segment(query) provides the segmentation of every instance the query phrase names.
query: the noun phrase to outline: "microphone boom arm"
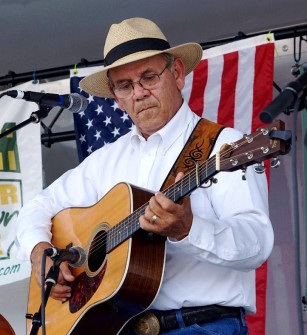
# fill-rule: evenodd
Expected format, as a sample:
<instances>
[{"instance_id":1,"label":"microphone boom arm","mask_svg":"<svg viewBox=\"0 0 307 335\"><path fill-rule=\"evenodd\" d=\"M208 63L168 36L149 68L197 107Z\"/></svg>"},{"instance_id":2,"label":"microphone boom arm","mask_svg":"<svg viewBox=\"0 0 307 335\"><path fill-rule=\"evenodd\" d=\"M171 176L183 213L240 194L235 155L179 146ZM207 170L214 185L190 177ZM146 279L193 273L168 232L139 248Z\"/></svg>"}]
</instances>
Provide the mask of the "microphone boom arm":
<instances>
[{"instance_id":1,"label":"microphone boom arm","mask_svg":"<svg viewBox=\"0 0 307 335\"><path fill-rule=\"evenodd\" d=\"M36 111L31 113L30 117L28 119L1 133L0 134L0 139L7 136L15 131L16 131L31 123L39 123L41 119L47 117L50 111L53 107L48 107L40 106L40 109Z\"/></svg>"},{"instance_id":2,"label":"microphone boom arm","mask_svg":"<svg viewBox=\"0 0 307 335\"><path fill-rule=\"evenodd\" d=\"M289 108L292 108L296 102L296 101L301 100L298 106L298 110L302 110L302 109L307 107L307 97L306 99L307 91L307 70L303 74L294 81L290 82L285 88L284 87L278 96L262 110L259 116L261 121L264 123L270 123L281 113L287 111L289 112Z\"/></svg>"}]
</instances>

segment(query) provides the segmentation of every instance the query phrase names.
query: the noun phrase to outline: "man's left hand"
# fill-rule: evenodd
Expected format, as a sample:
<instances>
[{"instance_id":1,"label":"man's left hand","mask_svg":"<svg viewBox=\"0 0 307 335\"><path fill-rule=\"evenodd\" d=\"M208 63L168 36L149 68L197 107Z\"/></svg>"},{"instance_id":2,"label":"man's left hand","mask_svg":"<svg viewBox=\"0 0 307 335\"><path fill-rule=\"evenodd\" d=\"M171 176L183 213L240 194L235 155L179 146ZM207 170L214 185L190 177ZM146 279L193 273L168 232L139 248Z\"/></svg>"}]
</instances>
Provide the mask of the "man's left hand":
<instances>
[{"instance_id":1,"label":"man's left hand","mask_svg":"<svg viewBox=\"0 0 307 335\"><path fill-rule=\"evenodd\" d=\"M158 192L149 200L149 205L145 210L145 214L140 217L139 221L142 229L164 236L180 240L188 235L192 224L193 216L191 208L190 197L183 198L180 202L176 203L167 198L162 192ZM176 177L175 182L176 182L183 178L184 175L181 171Z\"/></svg>"}]
</instances>

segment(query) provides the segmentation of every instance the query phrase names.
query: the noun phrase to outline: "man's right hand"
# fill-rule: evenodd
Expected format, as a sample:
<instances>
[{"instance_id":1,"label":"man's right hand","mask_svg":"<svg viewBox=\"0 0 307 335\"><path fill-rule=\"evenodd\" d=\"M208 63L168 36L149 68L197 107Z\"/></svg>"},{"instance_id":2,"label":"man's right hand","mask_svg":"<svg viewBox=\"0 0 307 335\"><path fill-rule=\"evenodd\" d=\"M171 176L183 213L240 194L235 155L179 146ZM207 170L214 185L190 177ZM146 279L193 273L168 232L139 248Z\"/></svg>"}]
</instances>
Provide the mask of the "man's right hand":
<instances>
[{"instance_id":1,"label":"man's right hand","mask_svg":"<svg viewBox=\"0 0 307 335\"><path fill-rule=\"evenodd\" d=\"M62 262L60 266L60 270L57 284L51 289L50 296L54 299L62 301L66 301L71 295L71 289L67 282L71 282L75 279L70 270L67 262ZM52 247L51 243L45 242L41 242L36 245L33 249L31 255L31 262L35 269L35 277L37 282L40 287L41 284L41 266L43 254L45 249ZM46 259L46 264L45 273L47 274L49 270L53 264L53 262L48 256Z\"/></svg>"}]
</instances>

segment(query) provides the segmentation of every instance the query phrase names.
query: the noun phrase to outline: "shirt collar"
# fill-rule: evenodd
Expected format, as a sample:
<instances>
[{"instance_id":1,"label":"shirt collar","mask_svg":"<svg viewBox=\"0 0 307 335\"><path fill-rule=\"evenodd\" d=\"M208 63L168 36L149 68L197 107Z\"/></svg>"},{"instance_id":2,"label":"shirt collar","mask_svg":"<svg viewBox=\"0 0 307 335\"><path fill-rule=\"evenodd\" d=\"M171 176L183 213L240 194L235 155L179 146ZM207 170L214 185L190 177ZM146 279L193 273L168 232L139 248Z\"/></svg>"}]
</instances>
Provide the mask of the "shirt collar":
<instances>
[{"instance_id":1,"label":"shirt collar","mask_svg":"<svg viewBox=\"0 0 307 335\"><path fill-rule=\"evenodd\" d=\"M185 101L183 103L178 111L168 123L161 129L152 135L148 139L154 136L159 136L162 140L162 149L164 154L174 142L182 133L186 127L192 120L193 114ZM146 141L138 129L135 125L133 125L130 138L130 142L133 147L137 147Z\"/></svg>"}]
</instances>

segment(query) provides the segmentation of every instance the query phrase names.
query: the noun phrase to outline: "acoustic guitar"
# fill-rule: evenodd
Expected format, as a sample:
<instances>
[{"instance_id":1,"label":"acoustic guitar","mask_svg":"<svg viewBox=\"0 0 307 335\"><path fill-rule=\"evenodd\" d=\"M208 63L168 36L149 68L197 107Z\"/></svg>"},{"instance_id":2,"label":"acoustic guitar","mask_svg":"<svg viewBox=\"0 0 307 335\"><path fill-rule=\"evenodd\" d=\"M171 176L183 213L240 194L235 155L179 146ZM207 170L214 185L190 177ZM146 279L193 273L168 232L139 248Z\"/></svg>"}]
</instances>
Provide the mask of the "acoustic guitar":
<instances>
[{"instance_id":1,"label":"acoustic guitar","mask_svg":"<svg viewBox=\"0 0 307 335\"><path fill-rule=\"evenodd\" d=\"M120 333L127 322L150 306L159 291L164 270L165 252L165 238L140 230L138 219L144 212L152 193L126 183L120 183L113 188L94 206L83 208L67 208L57 214L52 221L52 244L60 248L64 248L69 245L78 246L86 250L86 261L82 267L72 268L72 272L76 279L72 284L72 296L67 302L63 303L49 298L46 308L45 321L47 335L71 334L75 335L94 334L114 335ZM163 193L175 202L188 195L202 184L210 181L219 171L232 171L245 168L250 165L286 152L286 142L278 138L285 128L281 120L276 122L249 135L232 144L224 145L217 154L196 167L182 179L166 189ZM35 279L35 272L32 270L29 292L28 313L37 313L41 303L41 293ZM31 320L27 322L27 335L31 330Z\"/></svg>"}]
</instances>

